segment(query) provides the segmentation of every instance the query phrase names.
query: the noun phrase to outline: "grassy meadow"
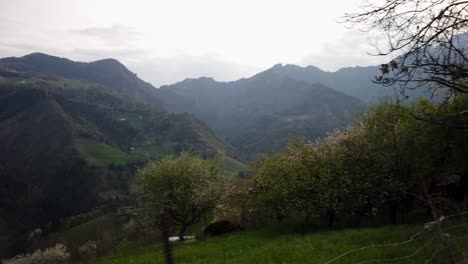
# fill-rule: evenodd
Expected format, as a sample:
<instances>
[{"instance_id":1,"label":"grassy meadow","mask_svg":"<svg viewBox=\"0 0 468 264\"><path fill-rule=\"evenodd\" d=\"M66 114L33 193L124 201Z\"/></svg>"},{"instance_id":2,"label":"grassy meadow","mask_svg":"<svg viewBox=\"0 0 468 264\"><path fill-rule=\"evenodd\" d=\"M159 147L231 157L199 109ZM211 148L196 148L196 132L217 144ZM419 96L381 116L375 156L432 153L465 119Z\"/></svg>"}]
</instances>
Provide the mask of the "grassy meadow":
<instances>
[{"instance_id":1,"label":"grassy meadow","mask_svg":"<svg viewBox=\"0 0 468 264\"><path fill-rule=\"evenodd\" d=\"M106 166L109 164L113 163L116 165L123 165L130 161L131 161L131 157L126 153L118 149L106 144L89 140L84 140L80 139L82 140L78 140L77 147L78 151L92 164L100 166Z\"/></svg>"},{"instance_id":2,"label":"grassy meadow","mask_svg":"<svg viewBox=\"0 0 468 264\"><path fill-rule=\"evenodd\" d=\"M175 263L424 263L433 256L432 263L444 263L445 257L443 251L439 252L441 246L431 231L423 228L419 225L401 225L375 228L312 231L304 232L303 228L299 228L292 226L273 226L239 232L219 237L212 237L189 243L175 243L173 249ZM91 264L118 264L131 263L138 264L165 263L161 246L156 244L146 246L122 248L115 256L102 257L84 263ZM453 241L461 255L468 253L468 237L458 236ZM346 252L368 246L371 247L353 252L331 262L327 262ZM381 247L374 245L400 243L405 243ZM371 261L378 259L388 259L385 261ZM459 230L453 234L460 234ZM415 236L419 232L423 232Z\"/></svg>"}]
</instances>

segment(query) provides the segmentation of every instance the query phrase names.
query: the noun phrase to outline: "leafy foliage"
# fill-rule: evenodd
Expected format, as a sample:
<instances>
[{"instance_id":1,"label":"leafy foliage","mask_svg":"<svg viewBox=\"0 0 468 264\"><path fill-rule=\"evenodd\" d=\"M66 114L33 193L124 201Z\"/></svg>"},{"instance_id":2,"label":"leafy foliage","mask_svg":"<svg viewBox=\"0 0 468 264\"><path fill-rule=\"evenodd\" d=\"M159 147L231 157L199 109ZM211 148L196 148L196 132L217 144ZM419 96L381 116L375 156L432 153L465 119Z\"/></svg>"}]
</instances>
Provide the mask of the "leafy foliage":
<instances>
[{"instance_id":1,"label":"leafy foliage","mask_svg":"<svg viewBox=\"0 0 468 264\"><path fill-rule=\"evenodd\" d=\"M461 97L448 105L443 106L431 103L427 100L421 100L413 105L401 105L386 101L374 106L355 123L353 127L343 131L336 131L312 144L294 142L279 155L264 158L257 165L253 174L252 200L258 207L274 213L279 220L292 212L307 213L325 213L328 217L329 225L333 225L335 214L368 215L377 215L389 207L394 211L399 202L417 198L422 201L422 206L433 204L439 215L454 209L454 194L448 191L453 188L461 188L467 169L465 162L467 155L468 135L466 130L417 120L413 116L414 112L431 120L440 118L461 119L456 113L461 108L466 107L466 98ZM458 191L457 196L463 196L464 191Z\"/></svg>"},{"instance_id":2,"label":"leafy foliage","mask_svg":"<svg viewBox=\"0 0 468 264\"><path fill-rule=\"evenodd\" d=\"M140 173L141 184L143 196L143 211L151 225L158 224L160 213L167 213L174 224L180 225L180 231L179 236L183 241L183 236L186 229L200 220L202 216L214 209L223 192L225 181L223 177L219 174L220 170L219 164L213 160L205 160L185 152L177 158L165 158L159 161L149 163Z\"/></svg>"}]
</instances>

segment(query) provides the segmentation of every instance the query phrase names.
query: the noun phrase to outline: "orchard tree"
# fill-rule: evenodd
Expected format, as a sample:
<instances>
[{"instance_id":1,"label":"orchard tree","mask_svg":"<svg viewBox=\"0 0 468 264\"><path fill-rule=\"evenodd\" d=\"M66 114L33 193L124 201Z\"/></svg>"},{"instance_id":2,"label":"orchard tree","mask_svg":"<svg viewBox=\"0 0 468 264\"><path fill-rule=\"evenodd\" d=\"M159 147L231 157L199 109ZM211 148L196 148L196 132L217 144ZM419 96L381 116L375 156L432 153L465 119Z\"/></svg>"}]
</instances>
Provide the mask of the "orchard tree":
<instances>
[{"instance_id":1,"label":"orchard tree","mask_svg":"<svg viewBox=\"0 0 468 264\"><path fill-rule=\"evenodd\" d=\"M252 182L251 179L245 178L237 178L227 187L224 194L216 208L214 212L215 220L229 220L234 223L244 225L248 222L249 198L249 191Z\"/></svg>"},{"instance_id":2,"label":"orchard tree","mask_svg":"<svg viewBox=\"0 0 468 264\"><path fill-rule=\"evenodd\" d=\"M278 222L282 222L284 218L288 216L293 210L296 204L296 199L295 180L296 170L291 162L290 162L283 156L279 156L275 157L272 156L268 157L263 157L255 166L253 174L253 183L250 193L253 198L253 204L257 211L262 211L268 213L272 213Z\"/></svg>"},{"instance_id":3,"label":"orchard tree","mask_svg":"<svg viewBox=\"0 0 468 264\"><path fill-rule=\"evenodd\" d=\"M463 181L462 178L467 176L466 160L468 156L467 148L468 144L468 133L467 129L460 129L448 126L443 126L419 120L413 123L414 136L414 152L413 177L418 180L421 190L420 199L426 203L429 208L434 221L439 239L445 246L451 263L457 263L457 254L451 243L450 238L443 229L442 224L444 212L450 211L449 208L453 204L453 200L448 199L450 194L448 187L452 185L461 185ZM412 111L424 117L424 120L436 120L442 117L449 121L462 118L466 124L467 118L459 114L459 107L467 108L466 95L457 98L456 100L444 106L432 104L426 100L422 100L413 107Z\"/></svg>"},{"instance_id":4,"label":"orchard tree","mask_svg":"<svg viewBox=\"0 0 468 264\"><path fill-rule=\"evenodd\" d=\"M335 223L336 214L343 208L345 207L346 201L350 200L352 192L352 182L350 176L352 172L348 170L344 167L347 153L344 147L344 143L349 135L348 131L335 130L327 135L325 138L319 139L313 145L318 165L316 169L321 186L324 187L321 191L321 199L320 203L325 212L328 227L332 227ZM353 206L357 204L356 201L352 201Z\"/></svg>"},{"instance_id":5,"label":"orchard tree","mask_svg":"<svg viewBox=\"0 0 468 264\"><path fill-rule=\"evenodd\" d=\"M285 151L278 155L263 157L255 166L253 172L251 192L250 192L254 205L260 210L272 212L277 221L281 222L293 212L300 212L308 215L319 208L320 198L317 196L323 193L317 189L326 187L318 183L318 177L314 177L314 165L316 160L313 153L313 148L298 142L294 142L289 144Z\"/></svg>"},{"instance_id":6,"label":"orchard tree","mask_svg":"<svg viewBox=\"0 0 468 264\"><path fill-rule=\"evenodd\" d=\"M450 245L449 237L445 235L441 225L444 213L457 211L456 204L450 197L453 193L453 187L462 185L462 177L466 175L467 169L466 165L468 138L467 130L448 125L444 125L424 120L445 120L446 124L466 124L467 120L466 116L460 115L460 110L468 107L467 95L463 94L443 105L432 103L426 99L422 99L411 105L394 105L387 103L380 104L372 108L362 121L367 126L365 138L369 140L372 147L368 152L383 157L382 161L386 161L375 167L388 168L388 177L378 179L390 179L389 183L399 182L404 184L400 190L420 200L428 207L437 226L437 231L440 239L446 246L449 253L450 263L455 263L455 254ZM418 120L412 117L419 116Z\"/></svg>"},{"instance_id":7,"label":"orchard tree","mask_svg":"<svg viewBox=\"0 0 468 264\"><path fill-rule=\"evenodd\" d=\"M325 211L329 219L328 224L332 227L334 220L334 213L343 194L342 189L343 180L339 178L343 174L335 174L332 172L339 171L332 166L337 164L332 156L328 161L324 157L324 153L321 148L318 152L317 149L313 144L295 141L289 143L288 147L279 155L267 157L258 162L254 170L253 175L252 193L254 202L262 209L273 211L276 218L280 223L287 216L292 213L304 215L307 219L314 214L319 214Z\"/></svg>"},{"instance_id":8,"label":"orchard tree","mask_svg":"<svg viewBox=\"0 0 468 264\"><path fill-rule=\"evenodd\" d=\"M460 182L468 170L466 163L468 155L468 130L435 124L422 121L413 121L412 126L414 143L412 147L413 155L413 177L419 182L421 193L421 199L425 201L430 208L434 219L438 219L447 212L453 211L453 204L450 198L451 193L446 187ZM441 119L445 119L450 121L454 119L460 119L455 122L468 122L468 118L456 114L460 109L468 107L468 100L467 96L460 96L457 100L444 106L433 104L426 100L421 100L412 107L411 111L414 112L428 120Z\"/></svg>"},{"instance_id":9,"label":"orchard tree","mask_svg":"<svg viewBox=\"0 0 468 264\"><path fill-rule=\"evenodd\" d=\"M220 175L220 164L215 160L205 160L196 156L184 152L178 157L170 157L157 161L149 163L139 174L143 194L142 199L142 210L148 221L153 225L159 222L161 214L167 215L171 222L180 227L179 232L179 239L182 240L187 229L216 207L218 201L223 194L225 183L225 178Z\"/></svg>"},{"instance_id":10,"label":"orchard tree","mask_svg":"<svg viewBox=\"0 0 468 264\"><path fill-rule=\"evenodd\" d=\"M374 132L374 127L363 120L355 123L352 128L342 131L334 131L324 138L317 141L315 147L319 164L318 169L321 181L327 188L323 195L326 199L322 204L326 205L326 212L329 226L333 226L335 219L335 215L344 212L360 215L377 214L379 209L387 202L397 199L402 187L401 181L393 175L396 163L393 159L393 149L389 143L392 142L391 137L384 131Z\"/></svg>"},{"instance_id":11,"label":"orchard tree","mask_svg":"<svg viewBox=\"0 0 468 264\"><path fill-rule=\"evenodd\" d=\"M413 159L412 149L413 137L411 126L414 120L404 108L388 100L383 99L379 104L371 106L368 111L359 118L351 130L352 134L348 148L355 149L348 154L351 160L348 166L353 166L353 164L360 164L355 167L355 171L365 172L365 176L362 180L368 188L374 187L378 192L372 192L371 200L374 206L378 207L384 205L389 206L391 222L395 224L397 220L397 212L402 199L406 198L408 189L415 184L409 182ZM360 153L358 156L351 153Z\"/></svg>"}]
</instances>

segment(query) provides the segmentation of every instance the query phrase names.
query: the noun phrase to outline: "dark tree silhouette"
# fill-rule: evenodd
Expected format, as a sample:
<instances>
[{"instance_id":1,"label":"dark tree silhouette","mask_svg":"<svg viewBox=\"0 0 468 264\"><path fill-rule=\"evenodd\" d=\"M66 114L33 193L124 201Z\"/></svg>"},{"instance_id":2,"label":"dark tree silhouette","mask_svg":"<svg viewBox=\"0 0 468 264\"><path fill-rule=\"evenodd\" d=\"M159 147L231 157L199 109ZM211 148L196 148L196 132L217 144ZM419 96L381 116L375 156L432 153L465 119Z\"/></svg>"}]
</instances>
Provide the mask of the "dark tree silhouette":
<instances>
[{"instance_id":1,"label":"dark tree silhouette","mask_svg":"<svg viewBox=\"0 0 468 264\"><path fill-rule=\"evenodd\" d=\"M411 89L422 87L429 87L433 93L443 92L446 101L461 93L468 93L468 59L466 49L468 45L468 1L456 0L386 0L382 1L370 0L363 0L362 12L344 15L346 22L363 30L378 34L379 40L383 35L386 40L384 45L375 44L377 51L376 56L391 56L395 59L381 66L382 75L376 77L376 82L387 86L397 86L402 94Z\"/></svg>"}]
</instances>

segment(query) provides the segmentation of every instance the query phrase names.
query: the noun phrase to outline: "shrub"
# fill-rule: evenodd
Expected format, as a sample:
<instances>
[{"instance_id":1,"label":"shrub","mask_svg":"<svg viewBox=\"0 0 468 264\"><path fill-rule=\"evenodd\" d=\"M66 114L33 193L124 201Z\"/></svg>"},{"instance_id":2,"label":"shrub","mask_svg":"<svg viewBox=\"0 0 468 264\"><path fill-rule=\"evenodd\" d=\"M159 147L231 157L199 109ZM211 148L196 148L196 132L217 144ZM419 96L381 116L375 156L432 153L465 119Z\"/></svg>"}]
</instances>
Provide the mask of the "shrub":
<instances>
[{"instance_id":1,"label":"shrub","mask_svg":"<svg viewBox=\"0 0 468 264\"><path fill-rule=\"evenodd\" d=\"M212 235L212 236L225 234L228 233L241 230L241 229L240 225L238 225L234 224L229 221L225 220L221 220L210 224L204 229L204 234L207 235Z\"/></svg>"},{"instance_id":2,"label":"shrub","mask_svg":"<svg viewBox=\"0 0 468 264\"><path fill-rule=\"evenodd\" d=\"M134 219L131 219L128 223L124 224L123 229L125 236L128 240L137 240L139 235L139 230L138 225Z\"/></svg>"},{"instance_id":3,"label":"shrub","mask_svg":"<svg viewBox=\"0 0 468 264\"><path fill-rule=\"evenodd\" d=\"M85 259L96 257L97 253L97 242L95 241L86 241L85 243L78 248L78 253L79 251L80 258Z\"/></svg>"},{"instance_id":4,"label":"shrub","mask_svg":"<svg viewBox=\"0 0 468 264\"><path fill-rule=\"evenodd\" d=\"M53 247L42 250L37 250L31 254L19 255L7 260L3 260L1 264L63 264L68 262L70 258L70 254L67 252L67 248L62 244L58 244Z\"/></svg>"}]
</instances>

